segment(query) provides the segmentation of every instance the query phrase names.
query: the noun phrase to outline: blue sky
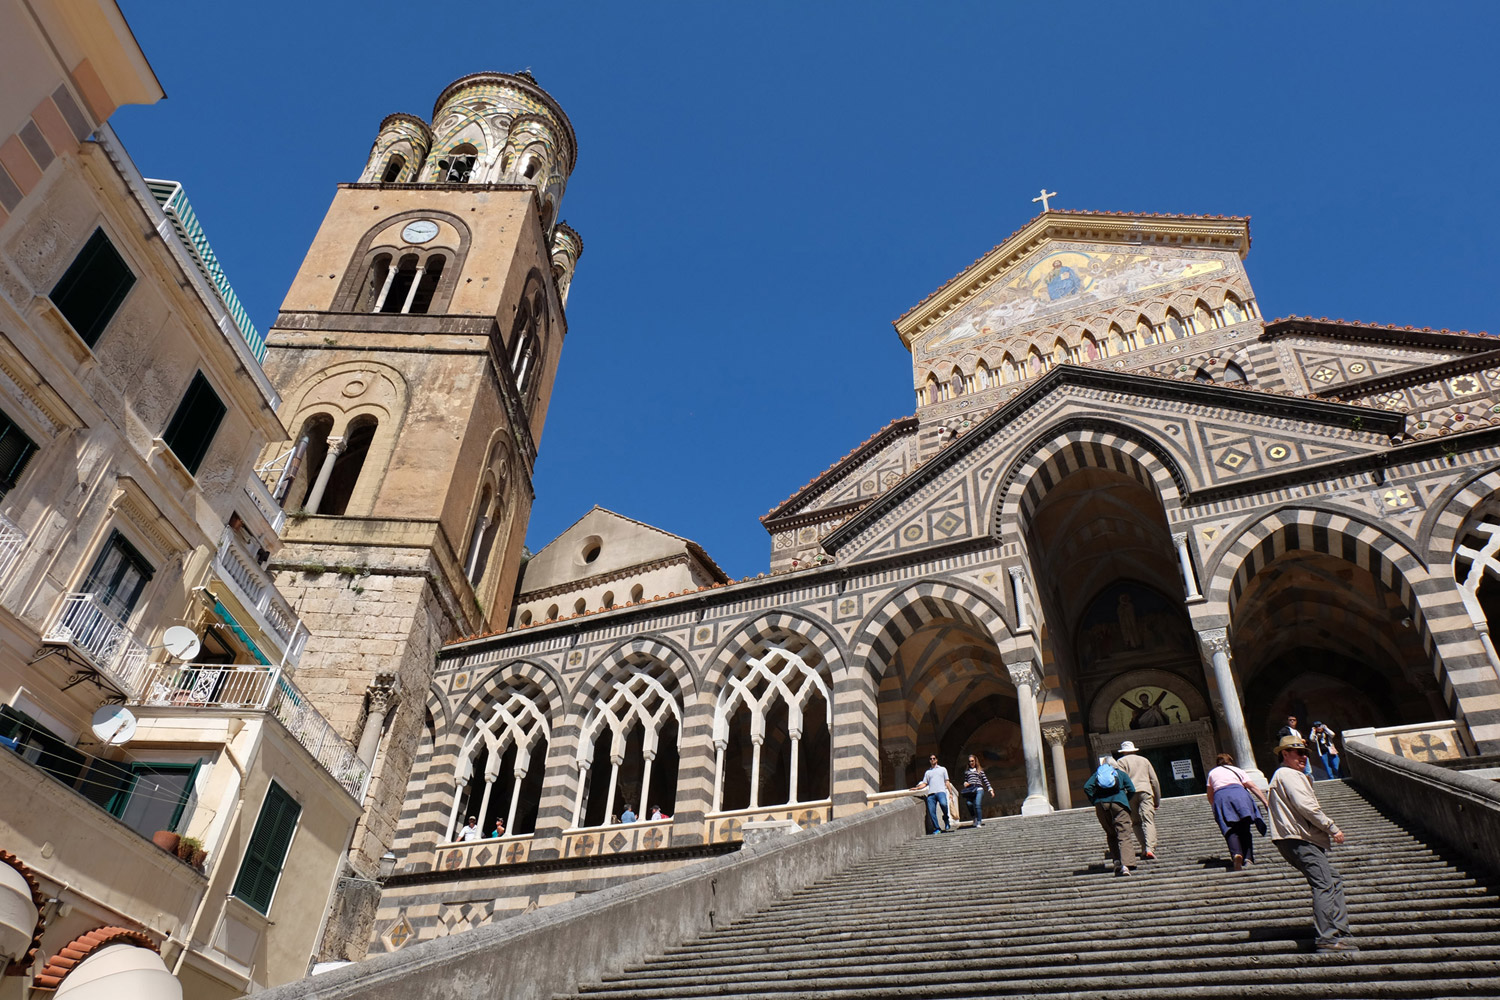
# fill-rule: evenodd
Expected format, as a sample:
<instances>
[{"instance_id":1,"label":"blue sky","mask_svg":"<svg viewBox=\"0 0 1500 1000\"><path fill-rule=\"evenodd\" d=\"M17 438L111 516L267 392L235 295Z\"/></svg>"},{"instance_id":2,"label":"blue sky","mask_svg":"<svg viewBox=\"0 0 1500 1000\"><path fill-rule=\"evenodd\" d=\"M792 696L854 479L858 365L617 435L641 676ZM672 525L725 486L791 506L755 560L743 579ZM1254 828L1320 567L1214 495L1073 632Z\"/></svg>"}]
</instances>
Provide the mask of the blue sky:
<instances>
[{"instance_id":1,"label":"blue sky","mask_svg":"<svg viewBox=\"0 0 1500 1000\"><path fill-rule=\"evenodd\" d=\"M356 179L382 116L398 109L427 117L441 88L468 71L529 69L570 114L581 150L561 211L586 241L569 304L569 333L540 455L529 542L535 550L597 503L699 541L733 577L765 570L770 540L756 519L889 420L912 412L910 364L890 321L1030 219L1039 187L1060 192L1055 208L1252 215L1251 280L1266 316L1297 314L1498 332L1494 271L1500 260L1500 191L1497 187L1500 4L1290 3L979 4L847 3L516 4L312 3L196 4L125 0L121 4L169 96L155 107L122 109L114 124L145 174L182 180L239 296L266 330L339 182Z\"/></svg>"}]
</instances>

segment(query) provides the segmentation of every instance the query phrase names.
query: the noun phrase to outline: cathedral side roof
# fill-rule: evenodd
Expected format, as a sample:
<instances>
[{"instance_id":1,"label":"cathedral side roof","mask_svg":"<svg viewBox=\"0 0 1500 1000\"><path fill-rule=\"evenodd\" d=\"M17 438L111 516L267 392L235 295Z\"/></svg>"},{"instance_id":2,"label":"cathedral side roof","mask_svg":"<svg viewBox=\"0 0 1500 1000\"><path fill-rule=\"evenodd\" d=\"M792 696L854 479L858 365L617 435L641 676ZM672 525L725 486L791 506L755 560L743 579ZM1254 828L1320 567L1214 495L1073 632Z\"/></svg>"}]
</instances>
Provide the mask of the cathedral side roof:
<instances>
[{"instance_id":1,"label":"cathedral side roof","mask_svg":"<svg viewBox=\"0 0 1500 1000\"><path fill-rule=\"evenodd\" d=\"M795 511L862 462L899 437L915 433L919 423L917 417L910 415L892 420L808 482L760 518L762 524L768 524Z\"/></svg>"},{"instance_id":2,"label":"cathedral side roof","mask_svg":"<svg viewBox=\"0 0 1500 1000\"><path fill-rule=\"evenodd\" d=\"M1435 330L1429 327L1400 326L1305 316L1288 316L1267 321L1264 335L1269 339L1293 333L1310 333L1320 335L1351 336L1361 339L1383 340L1397 343L1447 347L1469 350L1492 350L1500 336L1483 331L1450 330L1445 328Z\"/></svg>"},{"instance_id":3,"label":"cathedral side roof","mask_svg":"<svg viewBox=\"0 0 1500 1000\"><path fill-rule=\"evenodd\" d=\"M892 322L904 345L910 349L914 336L936 318L944 314L995 278L1002 270L1045 241L1059 239L1142 244L1172 244L1219 249L1234 249L1243 260L1250 247L1249 216L1193 215L1067 210L1050 210L1039 214Z\"/></svg>"}]
</instances>

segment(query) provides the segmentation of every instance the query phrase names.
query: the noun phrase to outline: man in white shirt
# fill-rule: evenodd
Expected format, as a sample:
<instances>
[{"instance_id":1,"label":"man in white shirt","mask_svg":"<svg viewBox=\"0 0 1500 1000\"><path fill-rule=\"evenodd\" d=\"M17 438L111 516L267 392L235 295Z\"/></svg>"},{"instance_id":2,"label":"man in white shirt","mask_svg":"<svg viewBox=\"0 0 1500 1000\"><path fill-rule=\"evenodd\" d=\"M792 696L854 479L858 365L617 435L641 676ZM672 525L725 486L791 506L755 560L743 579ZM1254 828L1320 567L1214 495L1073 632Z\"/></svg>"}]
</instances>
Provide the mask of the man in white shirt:
<instances>
[{"instance_id":1,"label":"man in white shirt","mask_svg":"<svg viewBox=\"0 0 1500 1000\"><path fill-rule=\"evenodd\" d=\"M469 816L466 824L461 829L457 841L464 842L477 841L483 838L481 832L476 816Z\"/></svg>"},{"instance_id":2,"label":"man in white shirt","mask_svg":"<svg viewBox=\"0 0 1500 1000\"><path fill-rule=\"evenodd\" d=\"M1299 737L1286 735L1275 748L1279 763L1269 786L1269 817L1273 842L1286 861L1304 875L1313 891L1313 914L1319 952L1355 952L1358 947L1348 938L1351 933L1342 880L1326 856L1332 845L1345 843L1345 835L1322 810L1311 780L1303 770L1308 754L1307 744Z\"/></svg>"},{"instance_id":3,"label":"man in white shirt","mask_svg":"<svg viewBox=\"0 0 1500 1000\"><path fill-rule=\"evenodd\" d=\"M933 827L929 834L941 832L952 832L953 828L948 821L947 798L947 789L950 779L946 768L940 765L936 754L929 757L930 765L922 780L913 790L919 791L926 790L926 800L929 819Z\"/></svg>"}]
</instances>

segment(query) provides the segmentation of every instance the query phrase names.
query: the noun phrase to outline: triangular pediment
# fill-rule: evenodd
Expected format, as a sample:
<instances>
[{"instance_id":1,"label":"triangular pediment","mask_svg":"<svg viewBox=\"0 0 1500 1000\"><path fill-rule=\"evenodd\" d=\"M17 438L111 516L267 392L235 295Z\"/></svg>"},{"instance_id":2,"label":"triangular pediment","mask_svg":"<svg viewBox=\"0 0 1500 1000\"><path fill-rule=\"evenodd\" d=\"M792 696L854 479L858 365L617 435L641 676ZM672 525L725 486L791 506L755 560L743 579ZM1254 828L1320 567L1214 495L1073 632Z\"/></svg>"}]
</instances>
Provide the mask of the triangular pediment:
<instances>
[{"instance_id":1,"label":"triangular pediment","mask_svg":"<svg viewBox=\"0 0 1500 1000\"><path fill-rule=\"evenodd\" d=\"M1071 314L1099 314L1145 299L1162 299L1191 286L1212 284L1243 285L1242 260L1250 245L1248 220L1239 218L1046 212L1029 223L895 322L903 341L919 358L950 352L966 342L1014 336L1021 339L1041 327L1056 325Z\"/></svg>"},{"instance_id":2,"label":"triangular pediment","mask_svg":"<svg viewBox=\"0 0 1500 1000\"><path fill-rule=\"evenodd\" d=\"M1168 471L1185 505L1214 498L1276 490L1292 483L1329 481L1379 459L1403 428L1405 416L1371 407L1161 377L1066 365L1049 372L823 539L823 547L843 564L991 534L1004 498L1028 460L1049 443L1077 432L1117 436L1128 451L1152 453L1154 467Z\"/></svg>"},{"instance_id":3,"label":"triangular pediment","mask_svg":"<svg viewBox=\"0 0 1500 1000\"><path fill-rule=\"evenodd\" d=\"M621 573L666 560L687 557L721 583L728 578L701 547L690 540L596 505L576 522L538 551L525 565L520 590L522 594L543 591L587 579Z\"/></svg>"}]
</instances>

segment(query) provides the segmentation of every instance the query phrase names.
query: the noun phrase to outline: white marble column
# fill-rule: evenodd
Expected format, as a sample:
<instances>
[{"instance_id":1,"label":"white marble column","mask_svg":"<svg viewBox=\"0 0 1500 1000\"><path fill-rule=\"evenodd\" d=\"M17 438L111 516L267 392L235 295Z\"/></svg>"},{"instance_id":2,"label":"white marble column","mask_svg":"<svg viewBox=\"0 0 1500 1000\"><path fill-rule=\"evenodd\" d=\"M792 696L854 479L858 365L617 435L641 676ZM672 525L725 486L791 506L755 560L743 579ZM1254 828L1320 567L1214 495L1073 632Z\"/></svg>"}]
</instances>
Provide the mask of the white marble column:
<instances>
[{"instance_id":1,"label":"white marble column","mask_svg":"<svg viewBox=\"0 0 1500 1000\"><path fill-rule=\"evenodd\" d=\"M1032 661L1006 665L1016 689L1027 784L1027 795L1022 807L1023 816L1048 813L1053 810L1046 788L1046 777L1036 693L1041 681L1040 673Z\"/></svg>"},{"instance_id":2,"label":"white marble column","mask_svg":"<svg viewBox=\"0 0 1500 1000\"><path fill-rule=\"evenodd\" d=\"M581 759L577 762L578 770L578 784L575 794L575 799L571 826L575 829L579 827L583 820L583 808L586 792L590 761Z\"/></svg>"},{"instance_id":3,"label":"white marble column","mask_svg":"<svg viewBox=\"0 0 1500 1000\"><path fill-rule=\"evenodd\" d=\"M1245 721L1230 662L1230 645L1225 627L1199 630L1197 634L1203 656L1209 661L1212 677L1219 700L1237 764L1244 770L1259 774L1250 737ZM1258 783L1265 783L1262 774Z\"/></svg>"},{"instance_id":4,"label":"white marble column","mask_svg":"<svg viewBox=\"0 0 1500 1000\"><path fill-rule=\"evenodd\" d=\"M801 733L801 729L789 729L790 744L788 804L798 803L798 782L799 748Z\"/></svg>"},{"instance_id":5,"label":"white marble column","mask_svg":"<svg viewBox=\"0 0 1500 1000\"><path fill-rule=\"evenodd\" d=\"M908 768L914 756L914 752L912 747L903 742L899 744L888 744L882 748L885 755L891 762L894 774L895 789L899 790L908 788L911 784L908 773Z\"/></svg>"},{"instance_id":6,"label":"white marble column","mask_svg":"<svg viewBox=\"0 0 1500 1000\"><path fill-rule=\"evenodd\" d=\"M1177 551L1187 601L1197 601L1203 599L1197 580L1188 545L1188 536L1186 532L1179 532L1172 535Z\"/></svg>"},{"instance_id":7,"label":"white marble column","mask_svg":"<svg viewBox=\"0 0 1500 1000\"><path fill-rule=\"evenodd\" d=\"M1027 586L1023 569L1017 566L1009 569L1013 590L1017 632L1028 632L1032 628L1029 614Z\"/></svg>"},{"instance_id":8,"label":"white marble column","mask_svg":"<svg viewBox=\"0 0 1500 1000\"><path fill-rule=\"evenodd\" d=\"M1067 727L1060 725L1049 725L1042 728L1042 734L1049 748L1052 764L1053 782L1057 808L1063 810L1070 809L1072 805L1066 764L1065 749L1068 733Z\"/></svg>"},{"instance_id":9,"label":"white marble column","mask_svg":"<svg viewBox=\"0 0 1500 1000\"><path fill-rule=\"evenodd\" d=\"M342 437L328 437L327 442L327 451L312 489L304 506L306 514L317 514L337 459L343 452L346 440Z\"/></svg>"},{"instance_id":10,"label":"white marble column","mask_svg":"<svg viewBox=\"0 0 1500 1000\"><path fill-rule=\"evenodd\" d=\"M750 781L749 809L759 808L759 788L762 748L764 740L764 736L752 736L752 755Z\"/></svg>"},{"instance_id":11,"label":"white marble column","mask_svg":"<svg viewBox=\"0 0 1500 1000\"><path fill-rule=\"evenodd\" d=\"M378 674L374 682L368 688L369 708L358 746L357 754L368 770L373 766L384 724L390 709L397 699L395 688L395 674Z\"/></svg>"}]
</instances>

